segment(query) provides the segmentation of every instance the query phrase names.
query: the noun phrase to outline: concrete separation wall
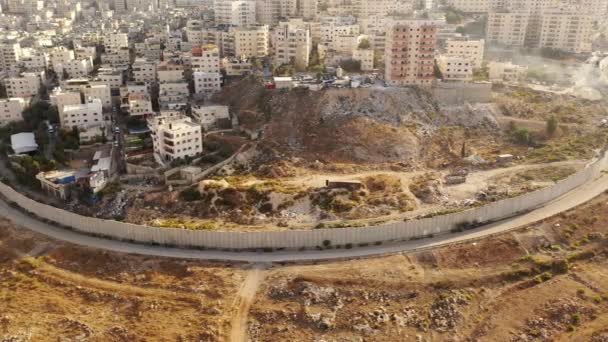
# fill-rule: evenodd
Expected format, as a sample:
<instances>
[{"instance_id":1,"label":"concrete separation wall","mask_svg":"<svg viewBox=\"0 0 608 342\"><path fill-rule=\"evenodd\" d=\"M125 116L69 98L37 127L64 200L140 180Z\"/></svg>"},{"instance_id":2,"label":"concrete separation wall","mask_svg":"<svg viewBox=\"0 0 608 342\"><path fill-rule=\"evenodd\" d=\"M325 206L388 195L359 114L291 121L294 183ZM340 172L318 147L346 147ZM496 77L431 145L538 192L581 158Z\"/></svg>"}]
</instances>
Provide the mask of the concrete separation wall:
<instances>
[{"instance_id":1,"label":"concrete separation wall","mask_svg":"<svg viewBox=\"0 0 608 342\"><path fill-rule=\"evenodd\" d=\"M40 217L84 233L116 239L142 243L168 245L182 247L242 250L265 248L282 248L289 249L312 248L330 243L334 246L352 244L352 246L381 242L402 241L447 233L460 227L499 220L531 210L549 202L585 183L598 177L608 164L606 154L602 152L602 157L589 164L582 170L550 187L516 197L499 201L480 207L452 214L423 219L400 222L373 227L351 228L318 229L307 231L251 232L191 231L187 230L150 227L82 216L37 202L22 195L5 184L0 183L0 194L24 209Z\"/></svg>"},{"instance_id":2,"label":"concrete separation wall","mask_svg":"<svg viewBox=\"0 0 608 342\"><path fill-rule=\"evenodd\" d=\"M486 103L491 102L492 97L491 94L491 90L492 84L488 82L472 83L450 82L437 83L433 90L433 94L437 101L444 104L459 105L466 103Z\"/></svg>"}]
</instances>

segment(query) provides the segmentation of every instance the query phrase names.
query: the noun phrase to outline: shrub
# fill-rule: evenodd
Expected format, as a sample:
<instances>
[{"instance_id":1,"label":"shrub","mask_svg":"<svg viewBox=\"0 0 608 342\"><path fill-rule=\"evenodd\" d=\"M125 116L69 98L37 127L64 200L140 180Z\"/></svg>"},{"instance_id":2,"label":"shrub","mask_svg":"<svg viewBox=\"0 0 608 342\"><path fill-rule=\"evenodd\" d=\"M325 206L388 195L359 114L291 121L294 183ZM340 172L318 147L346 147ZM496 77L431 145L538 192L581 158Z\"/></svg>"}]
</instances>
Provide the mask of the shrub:
<instances>
[{"instance_id":1,"label":"shrub","mask_svg":"<svg viewBox=\"0 0 608 342\"><path fill-rule=\"evenodd\" d=\"M331 245L331 241L329 240L324 240L323 242L323 246L327 247Z\"/></svg>"},{"instance_id":2,"label":"shrub","mask_svg":"<svg viewBox=\"0 0 608 342\"><path fill-rule=\"evenodd\" d=\"M179 195L181 199L188 202L197 201L202 199L201 193L196 189L192 188L190 188L183 190Z\"/></svg>"}]
</instances>

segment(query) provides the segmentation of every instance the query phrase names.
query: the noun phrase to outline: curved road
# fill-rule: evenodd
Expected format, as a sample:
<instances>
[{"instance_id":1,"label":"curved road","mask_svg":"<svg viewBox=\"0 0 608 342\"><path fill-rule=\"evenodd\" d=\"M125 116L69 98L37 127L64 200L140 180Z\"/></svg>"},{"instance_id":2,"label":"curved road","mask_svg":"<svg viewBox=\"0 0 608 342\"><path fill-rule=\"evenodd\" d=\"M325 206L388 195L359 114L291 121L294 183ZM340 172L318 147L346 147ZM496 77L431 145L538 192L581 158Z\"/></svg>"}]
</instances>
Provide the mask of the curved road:
<instances>
[{"instance_id":1,"label":"curved road","mask_svg":"<svg viewBox=\"0 0 608 342\"><path fill-rule=\"evenodd\" d=\"M86 235L52 225L38 220L10 206L0 199L0 215L12 221L17 225L56 239L80 245L118 252L167 257L211 260L260 263L311 261L357 258L421 250L477 239L513 230L544 219L582 204L601 194L608 188L608 175L604 174L598 178L583 185L546 205L528 213L484 226L470 231L441 235L433 238L374 246L355 248L348 250L344 249L296 251L280 251L268 253L260 252L234 252L185 249L137 244L107 239Z\"/></svg>"}]
</instances>

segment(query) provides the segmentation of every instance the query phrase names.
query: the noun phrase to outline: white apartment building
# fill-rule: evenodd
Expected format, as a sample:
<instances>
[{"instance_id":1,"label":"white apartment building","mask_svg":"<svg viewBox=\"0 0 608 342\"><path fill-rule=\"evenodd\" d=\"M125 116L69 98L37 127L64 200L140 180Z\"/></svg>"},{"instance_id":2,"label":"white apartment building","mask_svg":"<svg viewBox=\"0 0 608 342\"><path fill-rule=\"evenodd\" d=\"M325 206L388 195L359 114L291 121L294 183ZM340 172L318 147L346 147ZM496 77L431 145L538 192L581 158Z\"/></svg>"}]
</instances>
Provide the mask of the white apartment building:
<instances>
[{"instance_id":1,"label":"white apartment building","mask_svg":"<svg viewBox=\"0 0 608 342\"><path fill-rule=\"evenodd\" d=\"M89 58L94 61L97 56L96 48L94 46L86 47L82 47L82 46L74 49L74 55L75 59L82 59Z\"/></svg>"},{"instance_id":2,"label":"white apartment building","mask_svg":"<svg viewBox=\"0 0 608 342\"><path fill-rule=\"evenodd\" d=\"M308 20L313 19L317 16L318 12L318 0L299 0L298 3L298 15Z\"/></svg>"},{"instance_id":3,"label":"white apartment building","mask_svg":"<svg viewBox=\"0 0 608 342\"><path fill-rule=\"evenodd\" d=\"M58 66L62 71L63 74L67 74L68 78L83 78L88 76L93 70L93 65L92 61L90 57L83 59L74 59L62 64Z\"/></svg>"},{"instance_id":4,"label":"white apartment building","mask_svg":"<svg viewBox=\"0 0 608 342\"><path fill-rule=\"evenodd\" d=\"M256 4L255 0L214 0L213 5L215 17L215 23L220 24L238 26L250 26L256 24Z\"/></svg>"},{"instance_id":5,"label":"white apartment building","mask_svg":"<svg viewBox=\"0 0 608 342\"><path fill-rule=\"evenodd\" d=\"M184 66L180 64L176 64L164 61L158 64L156 68L158 81L161 83L175 82L179 82L184 80Z\"/></svg>"},{"instance_id":6,"label":"white apartment building","mask_svg":"<svg viewBox=\"0 0 608 342\"><path fill-rule=\"evenodd\" d=\"M172 103L186 104L190 93L187 81L182 81L180 82L170 82L160 83L159 88L159 101L161 105Z\"/></svg>"},{"instance_id":7,"label":"white apartment building","mask_svg":"<svg viewBox=\"0 0 608 342\"><path fill-rule=\"evenodd\" d=\"M444 81L451 81L468 82L472 81L473 71L473 64L470 58L462 56L446 55L440 55L437 59L437 63L438 67L442 74Z\"/></svg>"},{"instance_id":8,"label":"white apartment building","mask_svg":"<svg viewBox=\"0 0 608 342\"><path fill-rule=\"evenodd\" d=\"M135 82L143 82L150 83L156 81L156 64L152 62L147 61L143 59L136 59L132 66L133 78Z\"/></svg>"},{"instance_id":9,"label":"white apartment building","mask_svg":"<svg viewBox=\"0 0 608 342\"><path fill-rule=\"evenodd\" d=\"M153 142L155 158L161 165L171 161L188 157L194 157L202 153L203 150L201 125L193 122L191 118L187 117L174 117L172 118L160 116L149 119L148 124Z\"/></svg>"},{"instance_id":10,"label":"white apartment building","mask_svg":"<svg viewBox=\"0 0 608 342\"><path fill-rule=\"evenodd\" d=\"M298 14L297 1L295 0L256 0L256 12L257 22L264 25L274 26L282 19L293 17ZM304 9L310 12L304 18L309 18L312 5L310 4L304 4ZM306 2L307 3L315 0L301 0L300 3ZM314 7L316 10L316 3Z\"/></svg>"},{"instance_id":11,"label":"white apartment building","mask_svg":"<svg viewBox=\"0 0 608 342\"><path fill-rule=\"evenodd\" d=\"M124 33L108 33L103 36L103 44L107 52L117 49L122 48L128 48L129 46L128 34Z\"/></svg>"},{"instance_id":12,"label":"white apartment building","mask_svg":"<svg viewBox=\"0 0 608 342\"><path fill-rule=\"evenodd\" d=\"M448 39L446 42L446 55L461 56L469 58L472 62L474 68L481 68L483 63L485 42L483 39L479 40L474 40L463 38L459 38L457 39Z\"/></svg>"},{"instance_id":13,"label":"white apartment building","mask_svg":"<svg viewBox=\"0 0 608 342\"><path fill-rule=\"evenodd\" d=\"M123 47L114 49L109 52L103 53L101 56L101 60L103 64L108 64L114 66L124 65L130 63L130 51L128 47Z\"/></svg>"},{"instance_id":14,"label":"white apartment building","mask_svg":"<svg viewBox=\"0 0 608 342\"><path fill-rule=\"evenodd\" d=\"M49 54L50 63L56 75L61 78L64 70L64 65L73 60L74 60L74 51L70 50L65 47L61 46L62 47L56 47L51 50Z\"/></svg>"},{"instance_id":15,"label":"white apartment building","mask_svg":"<svg viewBox=\"0 0 608 342\"><path fill-rule=\"evenodd\" d=\"M41 79L39 74L33 73L24 73L19 77L10 77L5 80L5 85L8 98L9 97L29 97L36 96L39 92L41 85Z\"/></svg>"},{"instance_id":16,"label":"white apartment building","mask_svg":"<svg viewBox=\"0 0 608 342\"><path fill-rule=\"evenodd\" d=\"M223 58L222 61L222 68L225 72L227 76L243 76L251 74L253 71L253 67L250 61L246 59L228 58Z\"/></svg>"},{"instance_id":17,"label":"white apartment building","mask_svg":"<svg viewBox=\"0 0 608 342\"><path fill-rule=\"evenodd\" d=\"M240 57L263 57L269 55L269 29L267 25L262 25L260 26L254 26L246 28L236 28L232 31L234 35L234 44L235 56Z\"/></svg>"},{"instance_id":18,"label":"white apartment building","mask_svg":"<svg viewBox=\"0 0 608 342\"><path fill-rule=\"evenodd\" d=\"M410 85L432 85L434 78L434 65L436 41L436 26L433 21L423 20L401 20L394 23L387 36L385 55L385 79L387 84L395 86Z\"/></svg>"},{"instance_id":19,"label":"white apartment building","mask_svg":"<svg viewBox=\"0 0 608 342\"><path fill-rule=\"evenodd\" d=\"M88 98L99 99L101 103L103 108L110 109L112 106L112 100L111 91L110 87L106 84L90 84L81 87L80 90L84 98Z\"/></svg>"},{"instance_id":20,"label":"white apartment building","mask_svg":"<svg viewBox=\"0 0 608 342\"><path fill-rule=\"evenodd\" d=\"M37 49L29 48L25 48L21 50L22 54L18 64L22 66L27 70L41 70L47 68L49 65L49 55L45 52L41 50Z\"/></svg>"},{"instance_id":21,"label":"white apartment building","mask_svg":"<svg viewBox=\"0 0 608 342\"><path fill-rule=\"evenodd\" d=\"M192 55L190 60L190 64L192 71L196 72L215 73L219 73L221 65L220 64L220 51L216 45L205 45L200 48L196 48L192 49Z\"/></svg>"},{"instance_id":22,"label":"white apartment building","mask_svg":"<svg viewBox=\"0 0 608 342\"><path fill-rule=\"evenodd\" d=\"M194 120L202 126L204 130L208 130L216 125L219 120L229 120L230 118L229 110L228 106L218 105L208 105L204 106L192 106L192 113Z\"/></svg>"},{"instance_id":23,"label":"white apartment building","mask_svg":"<svg viewBox=\"0 0 608 342\"><path fill-rule=\"evenodd\" d=\"M65 105L63 108L63 112L60 117L61 126L66 129L76 126L85 128L91 125L103 123L102 102L98 99L89 99L85 104Z\"/></svg>"},{"instance_id":24,"label":"white apartment building","mask_svg":"<svg viewBox=\"0 0 608 342\"><path fill-rule=\"evenodd\" d=\"M490 11L488 14L488 20L486 30L486 38L489 43L496 44L519 47L525 46L526 34L530 16L529 11L525 10L520 11Z\"/></svg>"},{"instance_id":25,"label":"white apartment building","mask_svg":"<svg viewBox=\"0 0 608 342\"><path fill-rule=\"evenodd\" d=\"M595 21L595 15L582 13L579 9L571 8L553 8L542 11L540 39L539 46L545 48L551 48L576 53L588 53L592 51L592 36L594 32L593 28Z\"/></svg>"},{"instance_id":26,"label":"white apartment building","mask_svg":"<svg viewBox=\"0 0 608 342\"><path fill-rule=\"evenodd\" d=\"M353 50L352 59L361 62L361 71L370 71L374 69L374 49L360 49L358 48Z\"/></svg>"},{"instance_id":27,"label":"white apartment building","mask_svg":"<svg viewBox=\"0 0 608 342\"><path fill-rule=\"evenodd\" d=\"M0 41L0 70L8 70L15 66L20 59L22 54L20 45L18 42L7 40L3 40L5 41Z\"/></svg>"},{"instance_id":28,"label":"white apartment building","mask_svg":"<svg viewBox=\"0 0 608 342\"><path fill-rule=\"evenodd\" d=\"M103 84L107 85L110 89L117 89L121 87L125 82L125 78L123 73L120 69L114 68L99 68L97 78L91 83L99 84Z\"/></svg>"},{"instance_id":29,"label":"white apartment building","mask_svg":"<svg viewBox=\"0 0 608 342\"><path fill-rule=\"evenodd\" d=\"M22 113L28 105L29 102L24 98L8 98L6 99L0 99L0 127L9 124L7 123L15 122L23 120Z\"/></svg>"},{"instance_id":30,"label":"white apartment building","mask_svg":"<svg viewBox=\"0 0 608 342\"><path fill-rule=\"evenodd\" d=\"M149 95L145 94L131 94L128 96L129 114L131 116L149 116L154 114L151 101Z\"/></svg>"},{"instance_id":31,"label":"white apartment building","mask_svg":"<svg viewBox=\"0 0 608 342\"><path fill-rule=\"evenodd\" d=\"M220 91L221 87L222 77L220 73L193 72L195 94L202 94L209 95L216 92Z\"/></svg>"},{"instance_id":32,"label":"white apartment building","mask_svg":"<svg viewBox=\"0 0 608 342\"><path fill-rule=\"evenodd\" d=\"M467 13L483 13L487 12L490 8L490 0L447 0L447 5L448 5L460 11Z\"/></svg>"},{"instance_id":33,"label":"white apartment building","mask_svg":"<svg viewBox=\"0 0 608 342\"><path fill-rule=\"evenodd\" d=\"M291 20L288 22L282 22L274 29L274 61L276 65L289 64L293 62L297 70L303 70L307 68L309 64L312 45L311 34L309 25L301 20Z\"/></svg>"},{"instance_id":34,"label":"white apartment building","mask_svg":"<svg viewBox=\"0 0 608 342\"><path fill-rule=\"evenodd\" d=\"M77 105L82 103L82 100L80 91L65 91L59 87L54 89L50 96L51 103L57 107L59 115L60 121L60 125L65 127L65 125L62 121L64 117L63 116L63 110L66 105Z\"/></svg>"}]
</instances>

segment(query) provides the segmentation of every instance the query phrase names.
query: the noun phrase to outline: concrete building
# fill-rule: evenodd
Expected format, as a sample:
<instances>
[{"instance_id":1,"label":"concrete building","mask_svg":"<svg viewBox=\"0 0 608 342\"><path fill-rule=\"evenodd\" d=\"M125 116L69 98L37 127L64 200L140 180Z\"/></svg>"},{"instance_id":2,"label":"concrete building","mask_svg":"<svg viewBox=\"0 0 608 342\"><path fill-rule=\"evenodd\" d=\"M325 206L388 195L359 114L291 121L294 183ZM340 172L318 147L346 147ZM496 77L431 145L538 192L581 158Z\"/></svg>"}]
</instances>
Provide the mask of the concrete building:
<instances>
[{"instance_id":1,"label":"concrete building","mask_svg":"<svg viewBox=\"0 0 608 342\"><path fill-rule=\"evenodd\" d=\"M20 45L18 42L10 40L0 41L0 70L6 71L11 69L12 67L16 65L21 58L21 54L22 54Z\"/></svg>"},{"instance_id":2,"label":"concrete building","mask_svg":"<svg viewBox=\"0 0 608 342\"><path fill-rule=\"evenodd\" d=\"M592 36L594 33L593 27L596 19L595 15L583 13L578 9L568 7L564 8L556 8L546 9L542 12L539 45L542 48L548 48L561 50L576 53L588 53L592 51Z\"/></svg>"},{"instance_id":3,"label":"concrete building","mask_svg":"<svg viewBox=\"0 0 608 342\"><path fill-rule=\"evenodd\" d=\"M63 75L64 65L71 61L75 58L73 50L70 50L65 47L61 46L62 47L56 47L51 50L49 54L50 63L52 68L55 73L59 78L63 79Z\"/></svg>"},{"instance_id":4,"label":"concrete building","mask_svg":"<svg viewBox=\"0 0 608 342\"><path fill-rule=\"evenodd\" d=\"M148 125L151 131L151 138L152 136L155 159L161 164L188 157L194 157L203 152L201 125L193 122L191 118L187 117L179 117L169 118L160 116L148 119Z\"/></svg>"},{"instance_id":5,"label":"concrete building","mask_svg":"<svg viewBox=\"0 0 608 342\"><path fill-rule=\"evenodd\" d=\"M106 84L91 84L80 87L80 89L84 99L90 98L95 99L99 99L101 103L103 108L107 110L111 109L112 105L112 98L111 91L110 87Z\"/></svg>"},{"instance_id":6,"label":"concrete building","mask_svg":"<svg viewBox=\"0 0 608 342\"><path fill-rule=\"evenodd\" d=\"M31 97L36 96L39 92L41 85L41 79L39 74L35 73L24 73L19 77L10 77L5 80L5 85L8 98L9 97Z\"/></svg>"},{"instance_id":7,"label":"concrete building","mask_svg":"<svg viewBox=\"0 0 608 342\"><path fill-rule=\"evenodd\" d=\"M145 116L149 116L154 114L152 107L152 103L148 94L130 94L128 97L129 115L135 117Z\"/></svg>"},{"instance_id":8,"label":"concrete building","mask_svg":"<svg viewBox=\"0 0 608 342\"><path fill-rule=\"evenodd\" d=\"M23 120L22 112L23 112L30 102L24 98L9 98L5 99L0 99L0 126L3 126L9 123Z\"/></svg>"},{"instance_id":9,"label":"concrete building","mask_svg":"<svg viewBox=\"0 0 608 342\"><path fill-rule=\"evenodd\" d=\"M437 64L442 74L444 81L451 81L468 82L472 81L473 71L473 64L470 58L464 56L446 55L442 55L437 58Z\"/></svg>"},{"instance_id":10,"label":"concrete building","mask_svg":"<svg viewBox=\"0 0 608 342\"><path fill-rule=\"evenodd\" d=\"M89 99L85 104L69 105L63 106L63 112L60 117L61 126L66 129L76 126L77 127L86 127L93 124L98 124L103 122L103 113L102 104L99 99Z\"/></svg>"},{"instance_id":11,"label":"concrete building","mask_svg":"<svg viewBox=\"0 0 608 342\"><path fill-rule=\"evenodd\" d=\"M361 71L370 71L374 69L374 49L360 49L358 48L353 50L352 59L361 62Z\"/></svg>"},{"instance_id":12,"label":"concrete building","mask_svg":"<svg viewBox=\"0 0 608 342\"><path fill-rule=\"evenodd\" d=\"M293 63L297 70L303 70L308 67L310 60L310 54L312 47L311 33L309 25L301 20L291 20L288 22L282 22L274 29L274 59L275 65L289 64Z\"/></svg>"},{"instance_id":13,"label":"concrete building","mask_svg":"<svg viewBox=\"0 0 608 342\"><path fill-rule=\"evenodd\" d=\"M195 94L203 94L208 95L212 94L221 90L222 75L219 73L194 72L193 75Z\"/></svg>"},{"instance_id":14,"label":"concrete building","mask_svg":"<svg viewBox=\"0 0 608 342\"><path fill-rule=\"evenodd\" d=\"M473 68L481 68L483 64L484 52L485 41L483 39L479 40L473 40L465 38L454 38L446 40L446 55L457 56L462 56L470 59L473 64Z\"/></svg>"},{"instance_id":15,"label":"concrete building","mask_svg":"<svg viewBox=\"0 0 608 342\"><path fill-rule=\"evenodd\" d=\"M263 57L269 55L269 29L267 25L262 25L260 26L254 26L246 28L237 28L233 30L234 38L234 45L235 55L238 57Z\"/></svg>"},{"instance_id":16,"label":"concrete building","mask_svg":"<svg viewBox=\"0 0 608 342\"><path fill-rule=\"evenodd\" d=\"M190 62L191 67L192 71L196 72L213 73L219 73L221 68L220 61L220 53L219 48L215 45L205 45L200 48L196 48L192 49L192 56Z\"/></svg>"},{"instance_id":17,"label":"concrete building","mask_svg":"<svg viewBox=\"0 0 608 342\"><path fill-rule=\"evenodd\" d=\"M83 78L88 76L93 70L93 64L91 58L87 58L83 59L74 59L62 64L58 66L62 70L62 74L58 75L65 75L69 78Z\"/></svg>"},{"instance_id":18,"label":"concrete building","mask_svg":"<svg viewBox=\"0 0 608 342\"><path fill-rule=\"evenodd\" d=\"M222 61L222 68L227 76L243 76L251 74L253 72L253 68L252 64L249 60L245 59L231 58L223 58Z\"/></svg>"},{"instance_id":19,"label":"concrete building","mask_svg":"<svg viewBox=\"0 0 608 342\"><path fill-rule=\"evenodd\" d=\"M184 75L184 65L172 63L164 61L159 63L156 67L157 72L157 76L159 83L179 82L185 80Z\"/></svg>"},{"instance_id":20,"label":"concrete building","mask_svg":"<svg viewBox=\"0 0 608 342\"><path fill-rule=\"evenodd\" d=\"M204 106L192 106L192 115L195 121L201 125L205 129L203 130L208 130L213 127L217 125L221 120L229 122L230 118L229 110L228 106L218 105L206 105Z\"/></svg>"},{"instance_id":21,"label":"concrete building","mask_svg":"<svg viewBox=\"0 0 608 342\"><path fill-rule=\"evenodd\" d=\"M488 21L486 31L486 38L489 43L509 46L522 47L524 46L526 38L526 33L530 16L529 11L522 10L524 11L490 11L488 15Z\"/></svg>"},{"instance_id":22,"label":"concrete building","mask_svg":"<svg viewBox=\"0 0 608 342\"><path fill-rule=\"evenodd\" d=\"M215 23L219 25L247 26L256 25L256 4L255 0L214 0L213 5L215 17Z\"/></svg>"},{"instance_id":23,"label":"concrete building","mask_svg":"<svg viewBox=\"0 0 608 342\"><path fill-rule=\"evenodd\" d=\"M132 66L133 78L134 82L141 82L150 83L156 81L156 64L152 62L147 61L143 59L136 59Z\"/></svg>"},{"instance_id":24,"label":"concrete building","mask_svg":"<svg viewBox=\"0 0 608 342\"><path fill-rule=\"evenodd\" d=\"M483 13L487 12L490 8L490 0L447 0L446 3L453 8L466 13Z\"/></svg>"},{"instance_id":25,"label":"concrete building","mask_svg":"<svg viewBox=\"0 0 608 342\"><path fill-rule=\"evenodd\" d=\"M385 79L387 84L395 86L410 85L424 85L429 86L433 83L434 77L434 65L436 41L436 26L434 22L425 20L402 20L395 22L390 30L388 31L385 54Z\"/></svg>"},{"instance_id":26,"label":"concrete building","mask_svg":"<svg viewBox=\"0 0 608 342\"><path fill-rule=\"evenodd\" d=\"M509 82L513 82L518 80L525 75L528 69L526 66L521 66L514 64L510 62L491 62L488 64L489 72L489 80L493 82L500 82L504 81Z\"/></svg>"},{"instance_id":27,"label":"concrete building","mask_svg":"<svg viewBox=\"0 0 608 342\"><path fill-rule=\"evenodd\" d=\"M296 0L256 0L256 12L257 22L264 25L274 26L279 23L280 20L284 20L288 18L296 16L298 11L298 4ZM305 4L306 9L309 10L313 5L309 4ZM304 0L300 2L309 2L314 0Z\"/></svg>"}]
</instances>

